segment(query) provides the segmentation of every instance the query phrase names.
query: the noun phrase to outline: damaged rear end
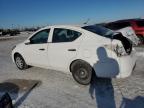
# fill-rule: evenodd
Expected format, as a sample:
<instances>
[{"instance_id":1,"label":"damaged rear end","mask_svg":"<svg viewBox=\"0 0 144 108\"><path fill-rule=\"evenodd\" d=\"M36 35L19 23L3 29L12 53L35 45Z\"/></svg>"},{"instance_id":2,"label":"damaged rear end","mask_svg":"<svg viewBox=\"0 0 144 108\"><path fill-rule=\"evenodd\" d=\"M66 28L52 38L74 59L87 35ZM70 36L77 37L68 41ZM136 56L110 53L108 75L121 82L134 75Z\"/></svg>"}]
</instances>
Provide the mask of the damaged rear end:
<instances>
[{"instance_id":1,"label":"damaged rear end","mask_svg":"<svg viewBox=\"0 0 144 108\"><path fill-rule=\"evenodd\" d=\"M136 52L134 48L132 46L132 42L131 44L130 40L125 37L120 33L115 33L117 34L114 34L112 38L111 46L110 50L111 49L113 53L112 52L112 57L117 60L117 61L119 65L119 74L116 76L119 78L124 78L130 76L135 67L136 63Z\"/></svg>"},{"instance_id":2,"label":"damaged rear end","mask_svg":"<svg viewBox=\"0 0 144 108\"><path fill-rule=\"evenodd\" d=\"M123 28L119 30L117 30L117 32L121 32L124 37L128 38L133 45L134 46L136 46L140 44L140 40L139 39L136 35L132 28L130 27L126 27L124 28Z\"/></svg>"},{"instance_id":3,"label":"damaged rear end","mask_svg":"<svg viewBox=\"0 0 144 108\"><path fill-rule=\"evenodd\" d=\"M109 56L110 57L106 58L110 60L105 60L101 62L101 65L95 66L94 67L95 72L96 70L96 75L100 77L113 77L122 78L130 76L135 66L136 62L136 53L135 49L134 49L131 41L120 32L116 32L107 28L104 27L100 25L92 25L88 26L82 27L84 29L94 33L98 36L104 37L111 40L111 42L102 43L100 44L104 45L105 51L106 49L108 53L109 51Z\"/></svg>"}]
</instances>

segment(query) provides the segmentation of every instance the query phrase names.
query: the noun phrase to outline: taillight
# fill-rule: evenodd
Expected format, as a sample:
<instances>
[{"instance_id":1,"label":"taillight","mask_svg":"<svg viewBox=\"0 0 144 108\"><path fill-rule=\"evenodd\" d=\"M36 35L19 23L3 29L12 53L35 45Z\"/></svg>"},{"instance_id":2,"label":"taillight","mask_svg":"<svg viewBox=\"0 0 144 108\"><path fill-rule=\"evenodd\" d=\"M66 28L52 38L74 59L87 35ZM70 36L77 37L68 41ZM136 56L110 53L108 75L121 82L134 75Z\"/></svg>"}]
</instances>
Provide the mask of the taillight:
<instances>
[{"instance_id":1,"label":"taillight","mask_svg":"<svg viewBox=\"0 0 144 108\"><path fill-rule=\"evenodd\" d=\"M115 49L114 50L118 57L123 56L126 54L125 51L124 47L119 45L116 45Z\"/></svg>"}]
</instances>

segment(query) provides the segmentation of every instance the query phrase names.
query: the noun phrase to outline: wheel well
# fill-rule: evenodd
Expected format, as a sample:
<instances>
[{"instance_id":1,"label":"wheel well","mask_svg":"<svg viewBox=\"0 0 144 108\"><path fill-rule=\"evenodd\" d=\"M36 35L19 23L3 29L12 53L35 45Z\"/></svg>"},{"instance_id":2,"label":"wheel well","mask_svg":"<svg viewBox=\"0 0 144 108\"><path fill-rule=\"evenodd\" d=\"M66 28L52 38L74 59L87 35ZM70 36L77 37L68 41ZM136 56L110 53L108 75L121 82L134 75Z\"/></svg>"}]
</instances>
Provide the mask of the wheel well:
<instances>
[{"instance_id":1,"label":"wheel well","mask_svg":"<svg viewBox=\"0 0 144 108\"><path fill-rule=\"evenodd\" d=\"M75 59L77 60L72 61L69 68L70 72L72 72L72 65L77 62L79 61L80 62L84 62L90 65L91 66L88 62L85 61L80 59ZM93 68L93 67L92 66L92 68Z\"/></svg>"},{"instance_id":2,"label":"wheel well","mask_svg":"<svg viewBox=\"0 0 144 108\"><path fill-rule=\"evenodd\" d=\"M14 59L15 61L15 57L18 55L22 56L21 55L21 53L20 55L17 51L14 55Z\"/></svg>"},{"instance_id":3,"label":"wheel well","mask_svg":"<svg viewBox=\"0 0 144 108\"><path fill-rule=\"evenodd\" d=\"M75 59L77 60L72 61L69 68L70 72L72 72L72 65L77 62L80 61L80 62L84 62L88 64L92 67L92 71L93 77L97 77L97 76L93 67L86 61L79 59Z\"/></svg>"}]
</instances>

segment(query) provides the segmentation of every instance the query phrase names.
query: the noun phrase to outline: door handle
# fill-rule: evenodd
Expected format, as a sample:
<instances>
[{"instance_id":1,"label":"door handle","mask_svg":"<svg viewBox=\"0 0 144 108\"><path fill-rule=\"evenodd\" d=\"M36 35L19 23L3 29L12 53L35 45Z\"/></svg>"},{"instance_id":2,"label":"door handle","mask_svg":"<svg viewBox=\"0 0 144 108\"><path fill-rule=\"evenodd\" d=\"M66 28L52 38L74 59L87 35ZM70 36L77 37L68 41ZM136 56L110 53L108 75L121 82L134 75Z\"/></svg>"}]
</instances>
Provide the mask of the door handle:
<instances>
[{"instance_id":1,"label":"door handle","mask_svg":"<svg viewBox=\"0 0 144 108\"><path fill-rule=\"evenodd\" d=\"M46 49L42 48L38 50L44 51Z\"/></svg>"},{"instance_id":2,"label":"door handle","mask_svg":"<svg viewBox=\"0 0 144 108\"><path fill-rule=\"evenodd\" d=\"M76 51L76 49L68 49L68 51Z\"/></svg>"}]
</instances>

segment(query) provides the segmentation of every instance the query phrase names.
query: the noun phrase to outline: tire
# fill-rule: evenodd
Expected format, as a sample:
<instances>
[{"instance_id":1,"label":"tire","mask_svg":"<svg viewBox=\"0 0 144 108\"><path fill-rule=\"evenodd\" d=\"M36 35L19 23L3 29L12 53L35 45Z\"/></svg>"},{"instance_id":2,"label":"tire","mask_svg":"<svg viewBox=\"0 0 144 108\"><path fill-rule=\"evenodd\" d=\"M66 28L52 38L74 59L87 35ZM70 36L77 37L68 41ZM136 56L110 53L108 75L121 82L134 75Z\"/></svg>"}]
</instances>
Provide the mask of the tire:
<instances>
[{"instance_id":1,"label":"tire","mask_svg":"<svg viewBox=\"0 0 144 108\"><path fill-rule=\"evenodd\" d=\"M23 70L27 69L28 67L28 66L23 58L20 54L16 54L18 55L15 55L14 59L15 57L15 63L18 69Z\"/></svg>"},{"instance_id":2,"label":"tire","mask_svg":"<svg viewBox=\"0 0 144 108\"><path fill-rule=\"evenodd\" d=\"M77 61L72 64L71 69L72 75L76 82L80 83L78 84L86 85L90 84L92 76L92 70L93 70L91 66L87 63L83 61Z\"/></svg>"}]
</instances>

